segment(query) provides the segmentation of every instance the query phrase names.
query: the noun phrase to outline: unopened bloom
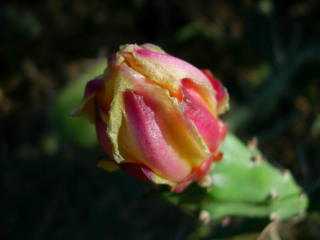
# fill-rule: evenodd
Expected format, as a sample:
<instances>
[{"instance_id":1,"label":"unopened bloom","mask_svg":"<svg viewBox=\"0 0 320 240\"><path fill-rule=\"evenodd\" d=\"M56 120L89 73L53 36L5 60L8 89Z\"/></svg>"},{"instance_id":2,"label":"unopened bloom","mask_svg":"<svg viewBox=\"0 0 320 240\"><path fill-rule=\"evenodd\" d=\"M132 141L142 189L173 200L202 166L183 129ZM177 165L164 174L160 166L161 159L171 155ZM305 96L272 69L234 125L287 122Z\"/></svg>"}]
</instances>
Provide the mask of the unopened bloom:
<instances>
[{"instance_id":1,"label":"unopened bloom","mask_svg":"<svg viewBox=\"0 0 320 240\"><path fill-rule=\"evenodd\" d=\"M95 124L98 139L105 152L112 158L112 162L103 160L100 165L106 168L115 165L129 173L143 179L147 179L159 184L169 184L173 191L179 192L186 188L193 181L199 182L208 172L213 161L222 157L219 148L226 134L226 125L218 118L228 107L228 94L220 82L213 76L209 70L201 70L182 60L169 55L157 46L150 44L137 45L131 44L122 46L118 52L109 59L108 66L104 74L88 83L85 90L84 101L78 111L84 114Z\"/></svg>"}]
</instances>

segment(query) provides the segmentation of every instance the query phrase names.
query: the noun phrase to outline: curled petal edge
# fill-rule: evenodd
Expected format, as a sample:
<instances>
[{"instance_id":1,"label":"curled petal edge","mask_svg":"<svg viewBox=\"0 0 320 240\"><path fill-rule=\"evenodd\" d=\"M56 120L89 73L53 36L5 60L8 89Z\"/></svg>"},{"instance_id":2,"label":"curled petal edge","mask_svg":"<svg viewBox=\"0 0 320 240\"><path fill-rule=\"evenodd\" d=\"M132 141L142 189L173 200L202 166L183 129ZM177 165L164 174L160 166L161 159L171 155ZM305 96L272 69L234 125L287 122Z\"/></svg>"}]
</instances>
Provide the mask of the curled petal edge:
<instances>
[{"instance_id":1,"label":"curled petal edge","mask_svg":"<svg viewBox=\"0 0 320 240\"><path fill-rule=\"evenodd\" d=\"M215 77L211 71L207 69L203 69L202 71L204 74L208 79L210 81L211 85L214 90L216 94L216 98L218 103L218 113L221 114L226 112L229 108L229 97L228 93L226 89L219 80Z\"/></svg>"},{"instance_id":2,"label":"curled petal edge","mask_svg":"<svg viewBox=\"0 0 320 240\"><path fill-rule=\"evenodd\" d=\"M86 84L84 96L81 105L71 112L71 116L84 116L89 119L90 122L93 123L95 122L96 113L95 98L97 91L102 88L103 82L102 77L98 77L92 80L91 80Z\"/></svg>"}]
</instances>

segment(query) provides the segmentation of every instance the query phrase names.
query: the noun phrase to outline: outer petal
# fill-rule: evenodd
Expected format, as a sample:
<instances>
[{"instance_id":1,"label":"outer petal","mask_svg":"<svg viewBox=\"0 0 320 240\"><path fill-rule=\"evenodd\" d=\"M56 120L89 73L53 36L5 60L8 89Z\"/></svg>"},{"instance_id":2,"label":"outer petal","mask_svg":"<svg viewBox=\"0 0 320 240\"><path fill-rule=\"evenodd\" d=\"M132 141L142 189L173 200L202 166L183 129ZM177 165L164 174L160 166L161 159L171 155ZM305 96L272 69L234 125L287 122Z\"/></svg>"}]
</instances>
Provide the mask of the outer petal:
<instances>
[{"instance_id":1,"label":"outer petal","mask_svg":"<svg viewBox=\"0 0 320 240\"><path fill-rule=\"evenodd\" d=\"M226 134L227 129L223 122L218 119L214 116L208 110L197 97L194 93L193 89L189 88L189 83L190 79L182 79L182 90L185 98L184 105L184 112L188 118L189 118L196 127L201 135L204 139L212 153L215 153L220 145Z\"/></svg>"},{"instance_id":2,"label":"outer petal","mask_svg":"<svg viewBox=\"0 0 320 240\"><path fill-rule=\"evenodd\" d=\"M132 91L127 91L123 94L124 98L124 104L129 127L132 129L136 140L144 155L146 160L145 164L154 172L161 176L174 182L178 182L187 176L191 171L190 165L183 161L166 141L159 126L156 122L154 112L146 104L143 98Z\"/></svg>"},{"instance_id":3,"label":"outer petal","mask_svg":"<svg viewBox=\"0 0 320 240\"><path fill-rule=\"evenodd\" d=\"M218 79L214 76L210 70L206 69L204 69L203 72L207 77L209 79L212 86L215 91L218 104L218 111L219 113L223 113L228 110L229 105L228 107L229 98L227 90L224 87Z\"/></svg>"},{"instance_id":4,"label":"outer petal","mask_svg":"<svg viewBox=\"0 0 320 240\"><path fill-rule=\"evenodd\" d=\"M86 84L84 96L86 98L88 98L94 95L102 86L103 82L102 77L97 77L99 78L96 78L92 80L91 80Z\"/></svg>"},{"instance_id":5,"label":"outer petal","mask_svg":"<svg viewBox=\"0 0 320 240\"><path fill-rule=\"evenodd\" d=\"M96 105L95 98L97 93L101 90L103 83L102 76L97 78L89 81L86 85L85 89L84 98L80 106L72 112L72 115L75 116L79 115L83 115L88 118L91 122L95 122L96 110Z\"/></svg>"},{"instance_id":6,"label":"outer petal","mask_svg":"<svg viewBox=\"0 0 320 240\"><path fill-rule=\"evenodd\" d=\"M123 103L123 92L134 88L135 85L144 82L144 77L130 68L124 63L120 65L114 65L110 73L110 77L107 82L105 86L105 92L108 92L107 96L111 96L110 99L112 99L110 104L108 114L105 114L104 119L107 124L107 129L108 137L112 144L113 156L114 160L118 163L124 162L126 160L124 156L122 156L120 148L121 148L121 142L118 137L121 136L121 129L123 126L123 118L124 114Z\"/></svg>"},{"instance_id":7,"label":"outer petal","mask_svg":"<svg viewBox=\"0 0 320 240\"><path fill-rule=\"evenodd\" d=\"M106 124L102 119L100 115L102 114L98 114L95 120L95 124L97 137L100 144L103 150L109 155L111 155L112 151L112 146L109 139L108 140L107 132L107 128Z\"/></svg>"}]
</instances>

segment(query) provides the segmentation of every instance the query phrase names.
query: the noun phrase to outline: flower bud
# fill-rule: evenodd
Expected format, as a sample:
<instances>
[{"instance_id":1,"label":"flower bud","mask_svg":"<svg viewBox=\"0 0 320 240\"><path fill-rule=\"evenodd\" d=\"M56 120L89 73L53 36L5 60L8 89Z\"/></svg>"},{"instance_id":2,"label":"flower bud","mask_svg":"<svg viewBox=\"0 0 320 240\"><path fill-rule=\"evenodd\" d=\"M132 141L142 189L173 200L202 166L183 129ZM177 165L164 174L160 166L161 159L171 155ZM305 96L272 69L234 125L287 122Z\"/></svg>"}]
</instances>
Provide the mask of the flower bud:
<instances>
[{"instance_id":1,"label":"flower bud","mask_svg":"<svg viewBox=\"0 0 320 240\"><path fill-rule=\"evenodd\" d=\"M144 44L140 46L132 44L122 46L118 52L110 58L107 69L103 75L89 82L86 87L83 102L78 111L88 117L91 122L95 124L99 142L106 153L112 158L112 162L108 161L103 161L98 164L107 169L114 168L115 165L132 175L142 179L146 179L158 184L166 184L171 186L173 192L181 192L193 181L199 182L209 172L212 162L221 158L219 148L226 134L227 129L224 123L219 119L219 115L228 109L228 95L225 89L209 70L200 70L188 63L165 53L160 47L150 44Z\"/></svg>"}]
</instances>

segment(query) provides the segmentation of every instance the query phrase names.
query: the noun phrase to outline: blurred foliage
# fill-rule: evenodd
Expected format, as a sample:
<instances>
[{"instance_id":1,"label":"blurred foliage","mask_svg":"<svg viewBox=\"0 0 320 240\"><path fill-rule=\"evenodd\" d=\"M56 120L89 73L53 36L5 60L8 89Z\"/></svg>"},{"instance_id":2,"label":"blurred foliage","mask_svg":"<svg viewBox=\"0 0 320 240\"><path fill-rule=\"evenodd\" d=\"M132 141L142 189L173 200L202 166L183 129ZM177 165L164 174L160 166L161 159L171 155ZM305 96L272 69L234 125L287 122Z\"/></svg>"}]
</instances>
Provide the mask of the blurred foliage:
<instances>
[{"instance_id":1,"label":"blurred foliage","mask_svg":"<svg viewBox=\"0 0 320 240\"><path fill-rule=\"evenodd\" d=\"M86 71L82 74L81 74L79 79L77 79L70 83L59 94L54 102L53 107L50 118L54 127L56 127L57 133L60 139L63 139L70 142L77 143L83 146L91 147L97 144L97 140L95 132L94 126L88 123L86 119L78 117L71 118L71 114L76 108L80 106L86 83L95 76L99 76L103 73L107 63L106 59L101 59L91 63L92 66L88 66Z\"/></svg>"},{"instance_id":2,"label":"blurred foliage","mask_svg":"<svg viewBox=\"0 0 320 240\"><path fill-rule=\"evenodd\" d=\"M131 42L152 42L160 45L169 52L187 60L199 67L209 68L226 84L231 96L231 111L225 116L231 127L244 141L256 136L263 155L275 166L290 169L294 177L307 193L310 200L309 215L303 220L277 225L284 239L319 239L320 183L320 139L319 130L320 96L319 47L320 37L319 0L297 1L245 0L215 1L142 0L120 1L50 0L33 2L14 0L2 3L0 10L0 71L0 179L1 195L0 239L127 239L186 239L193 232L194 239L213 238L222 239L240 234L248 233L243 239L259 235L269 221L253 219L233 218L231 222L227 218L218 223L209 232L196 219L158 199L145 197L144 192L150 190L151 185L143 185L120 173L110 175L96 168L96 161L104 154L95 146L92 132L78 120L68 117L75 97L82 98L74 84L77 79L84 84L92 66L100 66L91 62L112 53L120 44ZM76 139L72 127L76 125L79 132ZM82 131L87 132L84 136L79 136Z\"/></svg>"}]
</instances>

